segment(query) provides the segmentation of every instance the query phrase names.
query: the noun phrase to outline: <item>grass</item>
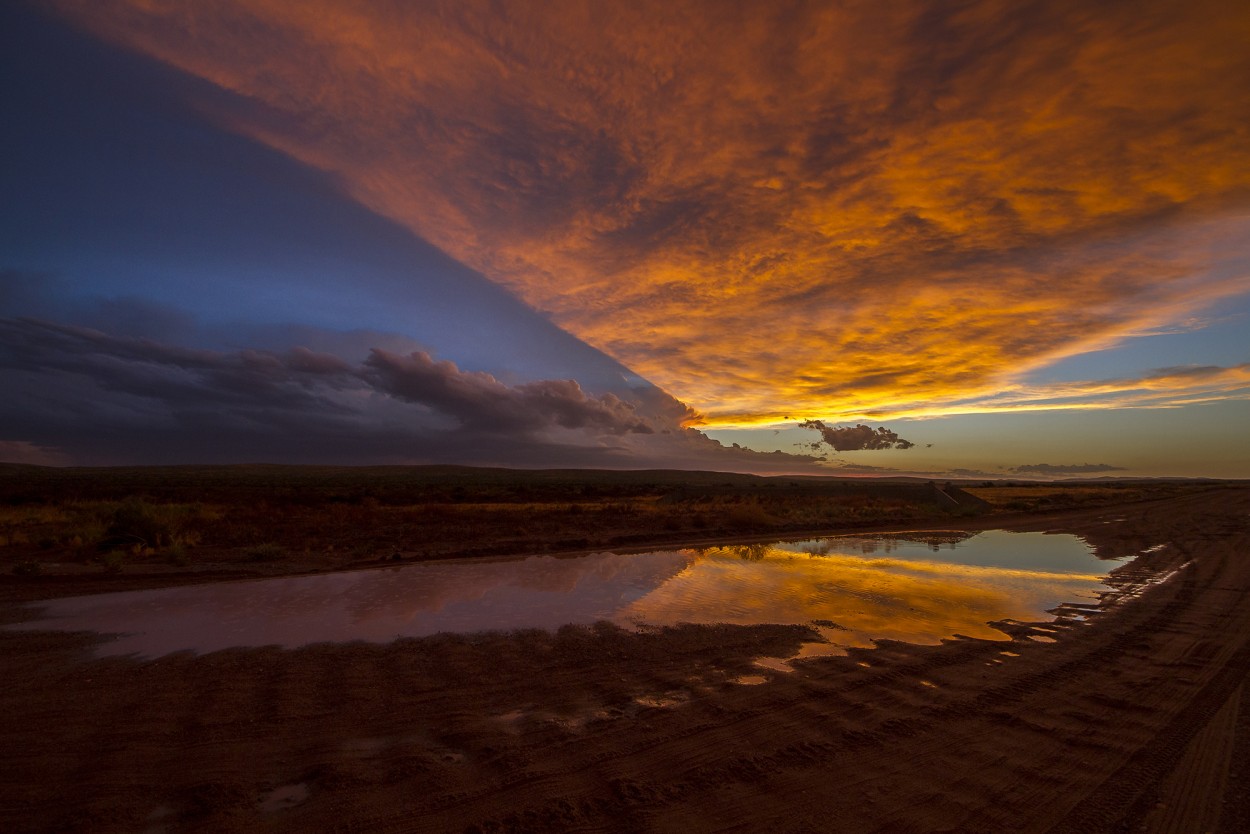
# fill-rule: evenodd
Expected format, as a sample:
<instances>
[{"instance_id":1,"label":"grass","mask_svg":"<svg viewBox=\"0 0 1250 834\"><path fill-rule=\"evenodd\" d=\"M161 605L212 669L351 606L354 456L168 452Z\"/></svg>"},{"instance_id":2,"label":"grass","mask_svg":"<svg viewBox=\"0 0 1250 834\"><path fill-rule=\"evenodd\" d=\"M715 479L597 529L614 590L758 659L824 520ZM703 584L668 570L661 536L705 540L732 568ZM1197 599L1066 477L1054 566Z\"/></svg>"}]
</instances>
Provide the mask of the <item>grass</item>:
<instances>
[{"instance_id":1,"label":"grass","mask_svg":"<svg viewBox=\"0 0 1250 834\"><path fill-rule=\"evenodd\" d=\"M117 550L112 550L105 553L99 557L99 561L104 571L108 573L120 573L123 569L127 561L126 555L123 551Z\"/></svg>"},{"instance_id":2,"label":"grass","mask_svg":"<svg viewBox=\"0 0 1250 834\"><path fill-rule=\"evenodd\" d=\"M266 564L282 570L335 567L397 554L404 559L572 550L756 534L766 535L945 521L980 509L941 509L925 482L763 477L717 473L475 470L458 467L166 467L103 469L51 469L0 464L0 569L10 572L26 562L57 563L103 564L107 570L142 570L142 565L188 567ZM1001 511L1056 508L1160 495L1203 485L1139 484L1125 485L1052 485L977 487L966 489Z\"/></svg>"},{"instance_id":3,"label":"grass","mask_svg":"<svg viewBox=\"0 0 1250 834\"><path fill-rule=\"evenodd\" d=\"M970 487L965 490L996 508L1017 511L1032 511L1050 509L1063 509L1142 499L1150 497L1161 497L1171 490L1177 489L1174 485L1162 484L1152 487L1137 485L1114 486L1110 485L1075 485L1033 484L1029 485L986 487Z\"/></svg>"},{"instance_id":4,"label":"grass","mask_svg":"<svg viewBox=\"0 0 1250 834\"><path fill-rule=\"evenodd\" d=\"M249 560L258 562L267 561L273 561L282 558L286 553L286 548L279 544L274 542L266 542L248 548L244 551Z\"/></svg>"}]
</instances>

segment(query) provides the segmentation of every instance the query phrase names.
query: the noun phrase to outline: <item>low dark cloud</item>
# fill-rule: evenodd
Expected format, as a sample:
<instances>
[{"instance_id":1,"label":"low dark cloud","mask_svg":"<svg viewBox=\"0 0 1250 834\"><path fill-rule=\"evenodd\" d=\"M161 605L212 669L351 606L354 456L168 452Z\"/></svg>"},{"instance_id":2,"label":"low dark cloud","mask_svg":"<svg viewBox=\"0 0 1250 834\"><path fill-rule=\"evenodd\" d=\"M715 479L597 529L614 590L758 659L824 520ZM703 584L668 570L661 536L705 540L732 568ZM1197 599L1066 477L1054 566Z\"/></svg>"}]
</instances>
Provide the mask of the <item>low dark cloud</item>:
<instances>
[{"instance_id":1,"label":"low dark cloud","mask_svg":"<svg viewBox=\"0 0 1250 834\"><path fill-rule=\"evenodd\" d=\"M486 372L464 372L451 362L434 360L428 353L417 351L405 356L374 348L365 363L362 378L376 390L405 401L428 406L456 418L464 427L478 431L510 433L536 431L553 426L575 430L589 430L611 435L631 433L652 434L656 429L636 413L635 406L610 393L596 397L588 395L575 380L544 380L508 386Z\"/></svg>"},{"instance_id":2,"label":"low dark cloud","mask_svg":"<svg viewBox=\"0 0 1250 834\"><path fill-rule=\"evenodd\" d=\"M617 392L590 392L573 380L536 380L509 384L490 374L464 370L421 351L402 353L376 347L360 362L299 346L283 350L207 350L29 318L0 320L0 381L8 395L0 406L0 458L24 462L96 464L265 461L280 462L391 463L450 462L522 466L665 467L757 471L812 471L816 461L810 456L760 452L722 444L685 425L699 416L659 389L641 383Z\"/></svg>"},{"instance_id":3,"label":"low dark cloud","mask_svg":"<svg viewBox=\"0 0 1250 834\"><path fill-rule=\"evenodd\" d=\"M1083 464L1057 465L1042 463L1043 464L1024 465L1011 468L1007 471L1018 474L1051 475L1093 474L1125 470L1125 467L1116 466L1107 464Z\"/></svg>"},{"instance_id":4,"label":"low dark cloud","mask_svg":"<svg viewBox=\"0 0 1250 834\"><path fill-rule=\"evenodd\" d=\"M63 466L70 462L69 458L62 450L41 446L28 441L16 440L0 440L0 462L45 466Z\"/></svg>"},{"instance_id":5,"label":"low dark cloud","mask_svg":"<svg viewBox=\"0 0 1250 834\"><path fill-rule=\"evenodd\" d=\"M942 473L949 477L960 478L1003 478L1003 472L992 472L978 469L960 468L954 468Z\"/></svg>"},{"instance_id":6,"label":"low dark cloud","mask_svg":"<svg viewBox=\"0 0 1250 834\"><path fill-rule=\"evenodd\" d=\"M858 464L844 463L839 465L833 470L833 474L874 475L882 475L911 474L909 473L901 473L897 468Z\"/></svg>"},{"instance_id":7,"label":"low dark cloud","mask_svg":"<svg viewBox=\"0 0 1250 834\"><path fill-rule=\"evenodd\" d=\"M799 427L816 431L821 435L821 440L810 445L817 450L822 442L836 451L850 451L912 448L915 444L901 437L895 432L882 427L875 429L863 424L845 427L830 427L822 421L813 419L798 423Z\"/></svg>"}]
</instances>

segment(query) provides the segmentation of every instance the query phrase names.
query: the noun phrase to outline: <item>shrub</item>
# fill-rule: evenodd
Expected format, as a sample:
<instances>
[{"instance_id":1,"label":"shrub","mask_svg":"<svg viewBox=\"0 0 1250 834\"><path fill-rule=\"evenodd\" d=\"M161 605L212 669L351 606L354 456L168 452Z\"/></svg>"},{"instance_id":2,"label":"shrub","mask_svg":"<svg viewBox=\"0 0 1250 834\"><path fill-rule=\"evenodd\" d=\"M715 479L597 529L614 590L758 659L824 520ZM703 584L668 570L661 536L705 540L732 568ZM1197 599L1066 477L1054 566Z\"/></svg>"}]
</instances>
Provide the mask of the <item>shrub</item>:
<instances>
[{"instance_id":1,"label":"shrub","mask_svg":"<svg viewBox=\"0 0 1250 834\"><path fill-rule=\"evenodd\" d=\"M138 544L154 549L165 547L179 541L190 543L198 542L198 534L188 530L189 527L212 517L200 504L152 504L142 498L131 497L125 500L108 516L106 535L103 543L106 547Z\"/></svg>"},{"instance_id":2,"label":"shrub","mask_svg":"<svg viewBox=\"0 0 1250 834\"><path fill-rule=\"evenodd\" d=\"M175 541L170 546L165 549L165 555L170 564L178 566L185 566L190 563L190 559L188 555L187 547L182 541Z\"/></svg>"},{"instance_id":3,"label":"shrub","mask_svg":"<svg viewBox=\"0 0 1250 834\"><path fill-rule=\"evenodd\" d=\"M12 570L13 574L19 576L36 576L42 574L42 564L36 560L26 560L16 564Z\"/></svg>"},{"instance_id":4,"label":"shrub","mask_svg":"<svg viewBox=\"0 0 1250 834\"><path fill-rule=\"evenodd\" d=\"M176 530L168 508L150 504L141 498L130 498L117 507L111 515L107 532L109 544L140 544L152 547L159 547L168 542Z\"/></svg>"},{"instance_id":5,"label":"shrub","mask_svg":"<svg viewBox=\"0 0 1250 834\"><path fill-rule=\"evenodd\" d=\"M250 561L271 561L282 557L285 553L285 549L282 545L271 542L260 543L246 549L245 554Z\"/></svg>"},{"instance_id":6,"label":"shrub","mask_svg":"<svg viewBox=\"0 0 1250 834\"><path fill-rule=\"evenodd\" d=\"M724 512L723 517L725 526L734 529L752 529L767 528L773 526L775 522L775 518L757 503L750 503L731 507Z\"/></svg>"}]
</instances>

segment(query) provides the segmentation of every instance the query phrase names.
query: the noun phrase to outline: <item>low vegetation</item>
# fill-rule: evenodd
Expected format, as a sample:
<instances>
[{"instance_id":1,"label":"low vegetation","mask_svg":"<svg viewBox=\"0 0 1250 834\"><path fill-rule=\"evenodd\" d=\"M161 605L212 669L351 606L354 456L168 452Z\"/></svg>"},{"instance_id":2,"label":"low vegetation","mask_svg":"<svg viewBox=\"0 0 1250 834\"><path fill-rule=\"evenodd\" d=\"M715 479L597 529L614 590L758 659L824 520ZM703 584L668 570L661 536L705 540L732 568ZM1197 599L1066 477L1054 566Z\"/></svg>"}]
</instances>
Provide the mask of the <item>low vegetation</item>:
<instances>
[{"instance_id":1,"label":"low vegetation","mask_svg":"<svg viewBox=\"0 0 1250 834\"><path fill-rule=\"evenodd\" d=\"M965 491L986 502L997 510L1021 511L1028 512L1076 508L1165 497L1198 487L1202 488L1202 484L1166 482L1133 482L1125 484L1051 484L1047 483L987 485L965 487Z\"/></svg>"},{"instance_id":2,"label":"low vegetation","mask_svg":"<svg viewBox=\"0 0 1250 834\"><path fill-rule=\"evenodd\" d=\"M1162 482L1100 485L934 485L923 481L764 477L704 472L517 471L451 467L272 467L268 466L63 469L0 465L0 571L16 580L43 581L54 575L93 573L97 575L197 571L267 573L327 569L373 562L589 549L935 523L993 512L1037 511L1149 498L1197 486Z\"/></svg>"}]
</instances>

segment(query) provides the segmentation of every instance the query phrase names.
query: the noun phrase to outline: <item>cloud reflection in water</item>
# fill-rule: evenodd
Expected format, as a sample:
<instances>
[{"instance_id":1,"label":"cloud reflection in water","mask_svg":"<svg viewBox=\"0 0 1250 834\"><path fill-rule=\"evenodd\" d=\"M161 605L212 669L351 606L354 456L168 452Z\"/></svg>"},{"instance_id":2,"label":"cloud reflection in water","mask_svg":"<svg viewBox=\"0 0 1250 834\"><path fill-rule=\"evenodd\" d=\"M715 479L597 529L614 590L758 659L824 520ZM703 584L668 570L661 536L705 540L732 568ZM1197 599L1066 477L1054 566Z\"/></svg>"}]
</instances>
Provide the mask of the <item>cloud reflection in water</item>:
<instances>
[{"instance_id":1,"label":"cloud reflection in water","mask_svg":"<svg viewBox=\"0 0 1250 834\"><path fill-rule=\"evenodd\" d=\"M421 564L400 568L108 594L47 602L40 617L11 627L122 635L99 646L99 654L155 657L178 651L208 652L236 646L278 645L290 648L321 642L387 642L401 637L559 626L609 620L628 627L679 624L816 624L831 645L810 647L804 654L829 654L884 638L928 645L957 634L984 639L1006 638L987 623L1003 619L1040 619L1057 604L1091 598L1100 589L1105 567L1075 536L988 532L932 550L932 543L892 541L885 556L850 552L870 549L853 539L838 553L838 539L799 543L628 554L599 553L573 558L540 557Z\"/></svg>"}]
</instances>

